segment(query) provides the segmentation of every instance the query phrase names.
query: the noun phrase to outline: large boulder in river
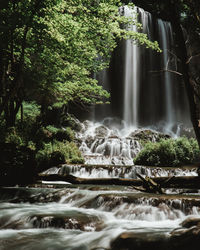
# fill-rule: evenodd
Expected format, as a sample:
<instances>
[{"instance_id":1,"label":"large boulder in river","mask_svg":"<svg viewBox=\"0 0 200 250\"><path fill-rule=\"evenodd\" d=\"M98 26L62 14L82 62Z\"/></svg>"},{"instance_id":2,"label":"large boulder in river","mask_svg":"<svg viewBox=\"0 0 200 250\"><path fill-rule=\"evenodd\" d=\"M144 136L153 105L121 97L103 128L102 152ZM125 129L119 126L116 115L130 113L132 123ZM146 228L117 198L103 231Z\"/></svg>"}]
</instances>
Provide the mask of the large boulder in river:
<instances>
[{"instance_id":1,"label":"large boulder in river","mask_svg":"<svg viewBox=\"0 0 200 250\"><path fill-rule=\"evenodd\" d=\"M111 242L111 250L142 250L146 249L173 250L196 250L200 248L200 217L189 217L180 224L181 227L174 230L170 233L156 232L125 232L121 233L118 237Z\"/></svg>"},{"instance_id":2,"label":"large boulder in river","mask_svg":"<svg viewBox=\"0 0 200 250\"><path fill-rule=\"evenodd\" d=\"M111 242L111 250L139 250L150 249L169 250L168 245L169 238L168 238L166 234L160 234L152 232L153 233L141 232L142 233L134 232L125 232L121 234L115 239L115 240Z\"/></svg>"},{"instance_id":3,"label":"large boulder in river","mask_svg":"<svg viewBox=\"0 0 200 250\"><path fill-rule=\"evenodd\" d=\"M200 217L190 217L186 219L181 223L181 226L185 228L189 228L193 226L198 226L200 229Z\"/></svg>"},{"instance_id":4,"label":"large boulder in river","mask_svg":"<svg viewBox=\"0 0 200 250\"><path fill-rule=\"evenodd\" d=\"M182 227L183 228L178 228L172 231L170 241L173 248L173 249L190 250L194 250L199 249L200 245L200 217L189 217L180 224Z\"/></svg>"}]
</instances>

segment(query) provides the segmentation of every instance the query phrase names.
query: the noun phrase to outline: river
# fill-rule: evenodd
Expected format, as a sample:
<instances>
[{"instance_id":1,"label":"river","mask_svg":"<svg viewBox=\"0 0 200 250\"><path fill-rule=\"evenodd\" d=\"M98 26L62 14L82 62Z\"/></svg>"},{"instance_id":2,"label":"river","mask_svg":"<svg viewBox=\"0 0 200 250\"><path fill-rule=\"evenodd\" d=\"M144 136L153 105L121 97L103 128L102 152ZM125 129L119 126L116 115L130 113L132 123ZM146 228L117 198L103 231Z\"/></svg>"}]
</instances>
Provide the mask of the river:
<instances>
[{"instance_id":1,"label":"river","mask_svg":"<svg viewBox=\"0 0 200 250\"><path fill-rule=\"evenodd\" d=\"M135 190L131 187L82 185L73 185L62 182L45 182L29 187L5 187L0 189L0 197L1 201L0 206L0 250L20 250L24 249L33 250L50 250L65 249L70 250L75 249L79 250L86 249L110 249L113 241L123 232L131 232L143 234L150 238L159 235L163 237L169 237L171 231L178 227L181 222L187 218L193 216L200 217L200 196L197 189L196 194L184 194L176 195L173 190L168 190L168 195L154 195L142 193ZM83 166L81 171L81 166L71 166L71 172L80 177L82 173L88 177L96 177L102 171L102 167L97 167L94 173ZM195 175L195 169L180 171L176 173ZM128 171L132 172L135 167L130 167ZM104 169L106 177L110 177ZM162 174L167 175L164 169ZM148 173L153 173L150 168ZM195 201L194 205L191 200Z\"/></svg>"}]
</instances>

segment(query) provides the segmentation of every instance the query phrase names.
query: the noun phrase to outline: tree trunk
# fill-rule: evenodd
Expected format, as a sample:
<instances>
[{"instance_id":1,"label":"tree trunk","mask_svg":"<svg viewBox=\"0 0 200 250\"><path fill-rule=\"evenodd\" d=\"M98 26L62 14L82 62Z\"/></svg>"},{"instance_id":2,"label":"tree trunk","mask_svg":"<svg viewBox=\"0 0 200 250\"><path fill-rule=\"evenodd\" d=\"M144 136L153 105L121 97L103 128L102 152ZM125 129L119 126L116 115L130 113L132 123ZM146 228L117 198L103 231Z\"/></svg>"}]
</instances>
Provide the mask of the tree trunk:
<instances>
[{"instance_id":1,"label":"tree trunk","mask_svg":"<svg viewBox=\"0 0 200 250\"><path fill-rule=\"evenodd\" d=\"M23 104L22 102L20 107L21 109L21 123L23 123L24 119L23 105Z\"/></svg>"},{"instance_id":2,"label":"tree trunk","mask_svg":"<svg viewBox=\"0 0 200 250\"><path fill-rule=\"evenodd\" d=\"M189 102L191 121L195 132L196 138L198 142L199 148L200 146L200 133L199 120L197 107L195 103L194 91L192 86L190 82L189 67L188 63L187 62L188 58L187 55L187 51L184 37L182 28L181 27L179 18L180 18L178 13L179 13L177 1L170 0L170 12L168 13L171 13L170 18L171 23L176 35L176 39L178 46L180 50L180 54L182 65L182 71L184 84L186 89Z\"/></svg>"},{"instance_id":3,"label":"tree trunk","mask_svg":"<svg viewBox=\"0 0 200 250\"><path fill-rule=\"evenodd\" d=\"M113 178L82 178L76 177L72 175L65 175L54 174L50 175L40 175L38 179L40 180L49 181L64 181L69 182L73 184L85 184L92 185L90 184L97 185L114 185L135 186L143 186L144 182L143 180L139 179L135 179ZM171 177L173 178L165 177L159 177L151 178L151 180L158 184L163 188L200 188L200 177L196 176L182 176L178 177Z\"/></svg>"}]
</instances>

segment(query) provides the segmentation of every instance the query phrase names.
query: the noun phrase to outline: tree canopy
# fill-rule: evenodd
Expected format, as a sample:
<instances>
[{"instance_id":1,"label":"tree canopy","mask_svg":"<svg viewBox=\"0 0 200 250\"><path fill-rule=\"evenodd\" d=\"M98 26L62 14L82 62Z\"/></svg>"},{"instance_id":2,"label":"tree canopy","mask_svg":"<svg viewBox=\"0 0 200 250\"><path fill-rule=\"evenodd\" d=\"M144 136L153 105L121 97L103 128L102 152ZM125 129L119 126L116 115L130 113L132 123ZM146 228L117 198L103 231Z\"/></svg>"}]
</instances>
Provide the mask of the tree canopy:
<instances>
[{"instance_id":1,"label":"tree canopy","mask_svg":"<svg viewBox=\"0 0 200 250\"><path fill-rule=\"evenodd\" d=\"M136 41L154 49L158 49L158 43L148 41L146 35L141 33L126 31L125 26L136 21L120 15L119 9L122 4L119 0L96 1L82 0L55 0L51 1L29 0L3 0L0 4L0 52L1 56L0 61L0 114L9 126L14 124L16 115L24 100L29 100L37 102L41 106L43 110L50 105L57 103L62 105L67 103L84 104L95 104L96 102L109 97L109 93L104 90L93 77L94 73L108 67L111 53L116 46L119 39L126 39L130 38Z\"/></svg>"}]
</instances>

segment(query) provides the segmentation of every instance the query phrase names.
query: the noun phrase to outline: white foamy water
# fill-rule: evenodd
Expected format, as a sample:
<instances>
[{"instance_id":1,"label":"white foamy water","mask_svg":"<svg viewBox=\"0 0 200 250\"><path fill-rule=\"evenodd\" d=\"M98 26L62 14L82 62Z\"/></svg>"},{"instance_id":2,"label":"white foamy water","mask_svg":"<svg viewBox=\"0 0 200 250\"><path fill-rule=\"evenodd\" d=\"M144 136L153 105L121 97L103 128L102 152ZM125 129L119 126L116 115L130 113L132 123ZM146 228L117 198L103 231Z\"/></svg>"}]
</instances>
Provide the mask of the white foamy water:
<instances>
[{"instance_id":1,"label":"white foamy water","mask_svg":"<svg viewBox=\"0 0 200 250\"><path fill-rule=\"evenodd\" d=\"M138 178L136 174L139 174L143 176L153 177L184 176L197 176L197 172L195 168L166 168L156 167L134 166L114 166L110 165L106 166L97 166L72 165L68 165L66 164L61 167L54 167L47 170L43 172L43 175L55 174L64 175L68 174L83 178L123 178L134 179ZM59 184L67 184L67 182L56 182Z\"/></svg>"},{"instance_id":2,"label":"white foamy water","mask_svg":"<svg viewBox=\"0 0 200 250\"><path fill-rule=\"evenodd\" d=\"M155 142L162 138L170 137L160 133L153 130L147 129L137 129L133 126L127 127L125 123L120 124L112 124L113 118L107 118L100 123L96 122L86 121L81 124L82 128L80 132L77 132L76 136L80 143L80 147L79 148L83 155L85 159L85 164L96 165L134 165L133 158L141 151L142 147L141 141L145 139L147 141L151 142Z\"/></svg>"},{"instance_id":3,"label":"white foamy water","mask_svg":"<svg viewBox=\"0 0 200 250\"><path fill-rule=\"evenodd\" d=\"M133 138L129 137L128 134L131 131L127 130L119 129L116 127L111 128L107 127L101 123L95 123L87 121L83 124L83 128L81 132L77 133L77 138L82 141L80 148L83 154L87 164L98 164L129 165L133 165L133 159L140 150L141 146L139 142Z\"/></svg>"},{"instance_id":4,"label":"white foamy water","mask_svg":"<svg viewBox=\"0 0 200 250\"><path fill-rule=\"evenodd\" d=\"M36 249L40 250L47 249L91 249L97 247L102 247L109 248L111 241L121 233L127 231L157 233L168 233L175 228L178 227L180 222L191 215L200 215L199 208L193 207L185 213L183 207L177 208L179 200L175 201L176 207L173 202L165 202L159 201L155 206L155 200L147 198L137 198L126 202L124 197L128 197L134 193L127 193L122 191L118 191L116 196L116 191L101 191L77 190L70 189L63 192L58 203L40 203L36 204L22 203L13 204L4 202L0 204L0 236L1 250L12 249L16 250L23 249Z\"/></svg>"}]
</instances>

